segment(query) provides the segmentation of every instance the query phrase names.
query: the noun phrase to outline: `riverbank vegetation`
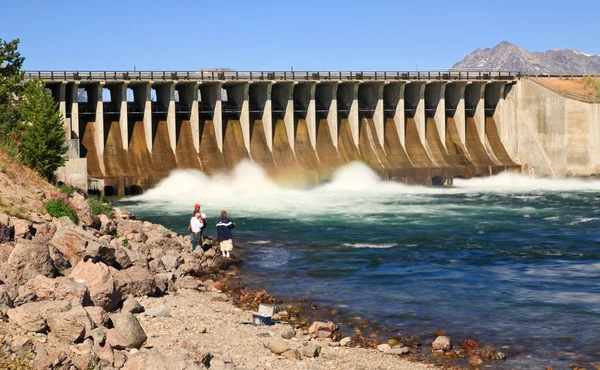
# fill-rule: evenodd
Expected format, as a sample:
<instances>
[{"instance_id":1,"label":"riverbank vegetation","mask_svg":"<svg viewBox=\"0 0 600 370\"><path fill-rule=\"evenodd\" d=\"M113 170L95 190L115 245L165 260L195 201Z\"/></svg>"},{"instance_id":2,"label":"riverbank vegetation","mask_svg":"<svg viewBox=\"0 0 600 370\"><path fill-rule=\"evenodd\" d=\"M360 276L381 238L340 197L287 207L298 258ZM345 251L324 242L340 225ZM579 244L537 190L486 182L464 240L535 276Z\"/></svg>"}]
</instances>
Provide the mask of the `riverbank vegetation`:
<instances>
[{"instance_id":1,"label":"riverbank vegetation","mask_svg":"<svg viewBox=\"0 0 600 370\"><path fill-rule=\"evenodd\" d=\"M22 68L24 59L18 50L19 39L8 41L0 39L0 144L9 155L17 159L23 164L31 168L48 180L54 180L55 171L66 162L66 155L67 149L63 124L63 119L58 110L58 104L54 100L41 81L25 81Z\"/></svg>"}]
</instances>

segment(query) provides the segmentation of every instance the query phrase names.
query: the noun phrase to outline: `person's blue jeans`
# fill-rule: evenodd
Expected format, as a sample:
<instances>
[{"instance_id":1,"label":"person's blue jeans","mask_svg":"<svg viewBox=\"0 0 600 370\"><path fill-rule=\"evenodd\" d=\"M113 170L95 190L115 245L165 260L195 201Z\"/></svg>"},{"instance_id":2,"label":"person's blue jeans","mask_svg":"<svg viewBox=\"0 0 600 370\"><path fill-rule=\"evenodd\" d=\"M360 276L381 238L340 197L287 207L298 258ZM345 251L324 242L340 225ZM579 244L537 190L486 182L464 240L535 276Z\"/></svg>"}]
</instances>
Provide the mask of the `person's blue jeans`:
<instances>
[{"instance_id":1,"label":"person's blue jeans","mask_svg":"<svg viewBox=\"0 0 600 370\"><path fill-rule=\"evenodd\" d=\"M197 232L197 233L192 232L191 234L191 238L192 250L193 252L198 246L202 246L202 234L201 232Z\"/></svg>"}]
</instances>

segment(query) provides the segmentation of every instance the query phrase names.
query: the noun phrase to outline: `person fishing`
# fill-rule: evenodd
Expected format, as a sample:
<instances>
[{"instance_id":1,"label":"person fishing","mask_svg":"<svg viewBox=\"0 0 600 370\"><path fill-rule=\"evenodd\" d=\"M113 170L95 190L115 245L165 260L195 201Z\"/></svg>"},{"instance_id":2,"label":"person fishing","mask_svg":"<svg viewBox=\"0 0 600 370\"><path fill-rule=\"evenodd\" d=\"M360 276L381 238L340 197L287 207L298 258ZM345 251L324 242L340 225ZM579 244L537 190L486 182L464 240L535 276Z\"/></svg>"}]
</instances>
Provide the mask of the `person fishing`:
<instances>
[{"instance_id":1,"label":"person fishing","mask_svg":"<svg viewBox=\"0 0 600 370\"><path fill-rule=\"evenodd\" d=\"M216 226L217 228L218 240L220 244L220 248L223 258L230 258L230 252L233 250L232 235L231 229L235 227L235 223L234 223L227 217L227 213L224 209L221 213L221 217L218 221Z\"/></svg>"}]
</instances>

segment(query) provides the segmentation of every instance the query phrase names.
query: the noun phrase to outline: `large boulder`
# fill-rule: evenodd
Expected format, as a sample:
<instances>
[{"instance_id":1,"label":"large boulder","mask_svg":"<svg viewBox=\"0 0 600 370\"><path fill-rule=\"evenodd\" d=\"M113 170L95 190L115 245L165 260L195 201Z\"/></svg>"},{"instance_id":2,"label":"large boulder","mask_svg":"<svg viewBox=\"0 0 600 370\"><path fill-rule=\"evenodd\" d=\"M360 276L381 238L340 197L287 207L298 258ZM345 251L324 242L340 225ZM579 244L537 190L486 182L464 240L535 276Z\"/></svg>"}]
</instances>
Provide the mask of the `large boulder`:
<instances>
[{"instance_id":1,"label":"large boulder","mask_svg":"<svg viewBox=\"0 0 600 370\"><path fill-rule=\"evenodd\" d=\"M439 350L448 351L452 349L452 345L451 338L447 336L438 336L434 341L432 344L432 348L435 350Z\"/></svg>"},{"instance_id":2,"label":"large boulder","mask_svg":"<svg viewBox=\"0 0 600 370\"><path fill-rule=\"evenodd\" d=\"M140 348L142 344L146 341L147 337L136 317L130 313L121 313L117 314L111 315L110 319L112 322L114 328L109 330L106 335L106 342L112 349L123 349Z\"/></svg>"},{"instance_id":3,"label":"large boulder","mask_svg":"<svg viewBox=\"0 0 600 370\"><path fill-rule=\"evenodd\" d=\"M116 233L117 231L117 227L116 223L107 216L103 214L102 213L99 217L101 223L100 232L103 234L108 235L112 235Z\"/></svg>"},{"instance_id":4,"label":"large boulder","mask_svg":"<svg viewBox=\"0 0 600 370\"><path fill-rule=\"evenodd\" d=\"M151 296L155 295L157 291L153 275L148 270L138 266L133 266L129 268L117 271L114 274L117 289L122 297L126 297L130 294L136 296L145 296L143 295Z\"/></svg>"},{"instance_id":5,"label":"large boulder","mask_svg":"<svg viewBox=\"0 0 600 370\"><path fill-rule=\"evenodd\" d=\"M144 370L148 369L159 370L201 370L211 366L211 359L212 357L210 353L202 353L197 350L193 352L180 348L160 348L154 347L131 358L126 362L122 370ZM210 368L217 368L217 365Z\"/></svg>"},{"instance_id":6,"label":"large boulder","mask_svg":"<svg viewBox=\"0 0 600 370\"><path fill-rule=\"evenodd\" d=\"M44 222L46 223L34 224L35 234L35 239L38 240L42 240L48 242L52 239L57 229L56 225L54 223L48 222Z\"/></svg>"},{"instance_id":7,"label":"large boulder","mask_svg":"<svg viewBox=\"0 0 600 370\"><path fill-rule=\"evenodd\" d=\"M39 275L50 277L55 277L55 267L49 253L48 245L42 242L36 242L25 240L19 240L9 256L7 263L7 267L5 271L6 275L6 282L16 287L25 283L29 280Z\"/></svg>"},{"instance_id":8,"label":"large boulder","mask_svg":"<svg viewBox=\"0 0 600 370\"><path fill-rule=\"evenodd\" d=\"M134 220L122 220L117 222L117 233L122 236L128 236L134 234L144 234L142 227L142 222Z\"/></svg>"},{"instance_id":9,"label":"large boulder","mask_svg":"<svg viewBox=\"0 0 600 370\"><path fill-rule=\"evenodd\" d=\"M0 244L3 243L9 242L9 241L13 240L14 234L14 228L10 223L10 217L7 215L1 212L0 217Z\"/></svg>"},{"instance_id":10,"label":"large boulder","mask_svg":"<svg viewBox=\"0 0 600 370\"><path fill-rule=\"evenodd\" d=\"M101 307L108 311L116 308L120 300L121 295L117 288L114 276L117 270L101 262L94 263L90 260L86 261L82 261L75 266L69 277L73 279L77 282L85 285L88 289L91 300L95 306Z\"/></svg>"},{"instance_id":11,"label":"large boulder","mask_svg":"<svg viewBox=\"0 0 600 370\"><path fill-rule=\"evenodd\" d=\"M76 301L80 304L85 304L89 303L89 293L86 286L78 283L73 279L65 277L59 277L52 279L43 275L39 275L34 278L29 280L26 284L19 287L19 296L25 296L28 294L34 293L37 301L54 300L72 300Z\"/></svg>"},{"instance_id":12,"label":"large boulder","mask_svg":"<svg viewBox=\"0 0 600 370\"><path fill-rule=\"evenodd\" d=\"M114 216L115 214L115 219L120 221L121 220L135 220L135 215L129 211L125 209L115 208L113 208Z\"/></svg>"},{"instance_id":13,"label":"large boulder","mask_svg":"<svg viewBox=\"0 0 600 370\"><path fill-rule=\"evenodd\" d=\"M86 205L81 209L77 211L77 215L79 219L80 224L89 227L96 229L100 229L102 224L100 218L94 214L90 206L86 202Z\"/></svg>"},{"instance_id":14,"label":"large boulder","mask_svg":"<svg viewBox=\"0 0 600 370\"><path fill-rule=\"evenodd\" d=\"M101 307L89 306L85 306L84 308L88 315L91 319L95 326L105 326L109 319L109 315L108 312Z\"/></svg>"},{"instance_id":15,"label":"large boulder","mask_svg":"<svg viewBox=\"0 0 600 370\"><path fill-rule=\"evenodd\" d=\"M34 231L32 222L28 220L18 219L19 218L11 218L11 223L14 228L14 239L31 239L32 235Z\"/></svg>"},{"instance_id":16,"label":"large boulder","mask_svg":"<svg viewBox=\"0 0 600 370\"><path fill-rule=\"evenodd\" d=\"M85 332L85 326L74 318L67 314L63 313L49 318L47 321L48 326L52 336L70 343L74 343L83 339Z\"/></svg>"},{"instance_id":17,"label":"large boulder","mask_svg":"<svg viewBox=\"0 0 600 370\"><path fill-rule=\"evenodd\" d=\"M67 227L61 228L59 227L50 243L68 259L70 263L74 266L83 259L86 253L86 248L88 241L94 239L93 234L82 229L74 227Z\"/></svg>"},{"instance_id":18,"label":"large boulder","mask_svg":"<svg viewBox=\"0 0 600 370\"><path fill-rule=\"evenodd\" d=\"M60 313L67 312L72 309L73 305L71 301L47 301L26 303L21 306L8 310L7 314L10 320L18 325L27 331L34 332L40 332L46 330L46 320Z\"/></svg>"}]
</instances>

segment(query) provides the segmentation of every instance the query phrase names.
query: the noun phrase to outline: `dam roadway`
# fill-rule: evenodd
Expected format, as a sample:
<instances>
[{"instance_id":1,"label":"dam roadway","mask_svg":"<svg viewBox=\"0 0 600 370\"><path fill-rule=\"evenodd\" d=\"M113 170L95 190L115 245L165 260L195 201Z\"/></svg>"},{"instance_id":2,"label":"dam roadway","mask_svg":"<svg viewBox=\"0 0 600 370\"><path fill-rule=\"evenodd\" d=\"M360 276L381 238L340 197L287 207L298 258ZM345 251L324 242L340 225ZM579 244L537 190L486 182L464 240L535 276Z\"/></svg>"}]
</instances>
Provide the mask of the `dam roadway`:
<instances>
[{"instance_id":1,"label":"dam roadway","mask_svg":"<svg viewBox=\"0 0 600 370\"><path fill-rule=\"evenodd\" d=\"M451 184L453 178L491 175L508 169L520 170L516 155L516 91L521 75L505 72L225 72L26 72L26 79L42 79L52 93L65 120L65 131L71 146L69 163L58 173L62 180L84 188L90 187L111 194L137 194L152 186L174 169L194 168L209 174L233 168L244 159L250 159L280 181L314 183L328 179L336 168L355 160L365 162L384 178L410 183L429 184Z\"/></svg>"}]
</instances>

